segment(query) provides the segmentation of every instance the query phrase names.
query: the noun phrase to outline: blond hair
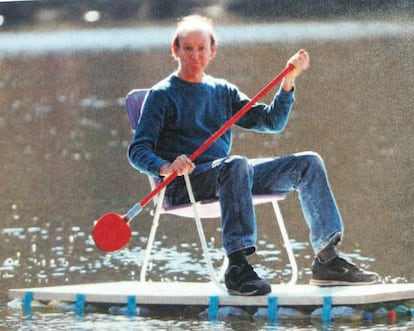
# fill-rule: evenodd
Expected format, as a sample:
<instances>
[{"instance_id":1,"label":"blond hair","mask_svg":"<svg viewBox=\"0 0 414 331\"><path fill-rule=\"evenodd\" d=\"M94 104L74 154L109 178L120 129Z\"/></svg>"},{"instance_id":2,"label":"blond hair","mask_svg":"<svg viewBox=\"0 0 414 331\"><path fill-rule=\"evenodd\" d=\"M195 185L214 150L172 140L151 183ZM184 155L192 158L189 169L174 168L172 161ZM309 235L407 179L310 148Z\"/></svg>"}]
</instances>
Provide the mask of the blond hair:
<instances>
[{"instance_id":1,"label":"blond hair","mask_svg":"<svg viewBox=\"0 0 414 331\"><path fill-rule=\"evenodd\" d=\"M190 31L198 31L196 30L206 31L210 36L211 46L217 45L217 39L214 31L212 22L209 18L198 15L192 15L181 18L178 22L176 30L173 37L173 44L178 48L180 47L179 42L179 36L184 33Z\"/></svg>"}]
</instances>

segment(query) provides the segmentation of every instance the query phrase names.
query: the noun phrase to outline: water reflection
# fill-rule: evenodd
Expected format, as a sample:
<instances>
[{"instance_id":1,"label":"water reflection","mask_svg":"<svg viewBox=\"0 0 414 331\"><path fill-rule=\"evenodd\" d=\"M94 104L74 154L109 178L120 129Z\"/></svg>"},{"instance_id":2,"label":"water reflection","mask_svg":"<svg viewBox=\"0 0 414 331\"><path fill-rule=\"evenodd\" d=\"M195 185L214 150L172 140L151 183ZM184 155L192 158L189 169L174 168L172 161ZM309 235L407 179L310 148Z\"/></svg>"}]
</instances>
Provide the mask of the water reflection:
<instances>
[{"instance_id":1,"label":"water reflection","mask_svg":"<svg viewBox=\"0 0 414 331\"><path fill-rule=\"evenodd\" d=\"M59 284L138 279L139 267L151 220L149 206L133 223L133 240L125 250L112 255L104 254L95 248L90 236L94 219L108 211L124 212L150 191L146 179L128 166L125 153L131 134L123 106L124 95L133 88L150 86L176 68L168 50L96 52L82 53L78 50L69 54L26 55L0 58L0 145L1 157L0 216L2 220L0 265L2 306L6 306L6 289ZM413 57L412 29L398 36L337 41L329 40L265 44L255 47L224 44L210 69L211 73L228 78L252 96L283 66L286 58L299 47L307 48L312 57L312 68L298 84L296 106L287 130L279 137L237 131L234 153L254 157L277 155L313 149L324 156L333 188L346 224L346 239L341 249L362 266L379 272L390 282L414 281L412 252L414 229L412 148L414 144L412 115ZM174 222L174 227L162 222L149 277L154 280L207 280L194 228L186 222ZM260 274L274 282L282 282L289 278L290 270L270 213L265 207L258 210L259 230L258 254L255 258ZM308 243L307 232L296 196L281 203L300 268L299 282L307 283L313 255ZM218 222L211 221L205 227L216 266L221 264L221 242ZM57 329L74 317L60 314L56 323L54 314L38 314L36 320ZM9 326L21 321L19 316L0 309L0 313ZM204 323L187 321L187 329L205 327ZM154 326L156 321L137 320L137 325ZM99 316L99 326L117 318ZM86 322L78 327L87 329L94 318L86 316ZM177 327L179 321L169 323ZM130 323L120 317L121 323ZM159 323L163 328L168 322Z\"/></svg>"}]
</instances>

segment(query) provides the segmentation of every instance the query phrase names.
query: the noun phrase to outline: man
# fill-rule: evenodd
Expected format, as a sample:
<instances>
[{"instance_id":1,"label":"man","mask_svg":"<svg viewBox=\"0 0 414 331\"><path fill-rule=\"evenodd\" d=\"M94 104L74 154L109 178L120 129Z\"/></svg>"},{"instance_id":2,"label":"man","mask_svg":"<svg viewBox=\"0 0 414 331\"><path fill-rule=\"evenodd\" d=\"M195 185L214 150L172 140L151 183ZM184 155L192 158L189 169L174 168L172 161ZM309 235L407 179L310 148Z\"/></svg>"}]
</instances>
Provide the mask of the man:
<instances>
[{"instance_id":1,"label":"man","mask_svg":"<svg viewBox=\"0 0 414 331\"><path fill-rule=\"evenodd\" d=\"M182 175L189 174L197 201L218 196L222 213L223 244L229 259L229 266L225 274L225 283L231 295L263 295L272 291L269 283L258 276L247 260L247 256L254 253L256 242L256 222L251 194L282 193L297 192L300 200L305 219L310 230L310 237L315 256L312 268L312 284L323 285L337 285L370 284L379 281L379 275L367 272L338 256L335 247L342 239L343 224L330 187L322 159L316 153L308 152L255 162L240 156L230 156L232 138L230 129L224 134L193 162L188 157L249 100L237 87L224 80L211 77L205 73L209 63L216 56L217 42L210 20L199 16L189 16L179 21L172 45L172 53L178 64L178 70L151 88L143 107L142 116L129 149L129 160L134 167L153 176L163 178L175 172L179 176L167 187L166 196L171 204L189 202ZM259 102L235 124L240 127L261 132L281 132L285 127L294 102L294 84L297 77L309 67L309 54L304 50L300 50L287 61L296 68L283 79L280 89L269 106Z\"/></svg>"}]
</instances>

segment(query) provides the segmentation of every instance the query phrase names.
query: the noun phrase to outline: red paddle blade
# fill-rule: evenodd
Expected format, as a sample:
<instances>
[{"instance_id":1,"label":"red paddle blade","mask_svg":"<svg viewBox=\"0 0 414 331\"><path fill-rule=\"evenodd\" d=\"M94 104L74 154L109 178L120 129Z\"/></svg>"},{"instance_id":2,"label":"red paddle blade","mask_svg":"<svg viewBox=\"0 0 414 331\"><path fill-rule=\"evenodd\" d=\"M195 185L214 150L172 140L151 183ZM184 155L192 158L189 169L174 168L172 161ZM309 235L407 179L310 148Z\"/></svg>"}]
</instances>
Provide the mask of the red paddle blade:
<instances>
[{"instance_id":1,"label":"red paddle blade","mask_svg":"<svg viewBox=\"0 0 414 331\"><path fill-rule=\"evenodd\" d=\"M102 250L106 252L112 252L120 250L124 248L129 242L131 238L131 230L129 224L125 222L123 218L119 215L114 213L107 213L98 220L94 226L93 233L93 238L97 247Z\"/></svg>"}]
</instances>

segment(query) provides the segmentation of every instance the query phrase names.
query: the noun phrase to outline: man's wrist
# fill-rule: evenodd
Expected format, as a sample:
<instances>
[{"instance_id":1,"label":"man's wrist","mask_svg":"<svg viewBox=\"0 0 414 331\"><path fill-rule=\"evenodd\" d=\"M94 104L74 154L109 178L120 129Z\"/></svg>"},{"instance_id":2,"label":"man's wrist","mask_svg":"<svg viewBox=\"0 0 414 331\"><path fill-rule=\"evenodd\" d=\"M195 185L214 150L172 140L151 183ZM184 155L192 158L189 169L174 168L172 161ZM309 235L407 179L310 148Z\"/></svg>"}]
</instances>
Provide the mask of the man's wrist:
<instances>
[{"instance_id":1,"label":"man's wrist","mask_svg":"<svg viewBox=\"0 0 414 331\"><path fill-rule=\"evenodd\" d=\"M159 175L161 176L165 176L169 174L170 170L171 163L170 162L166 162L162 164L159 169Z\"/></svg>"}]
</instances>

